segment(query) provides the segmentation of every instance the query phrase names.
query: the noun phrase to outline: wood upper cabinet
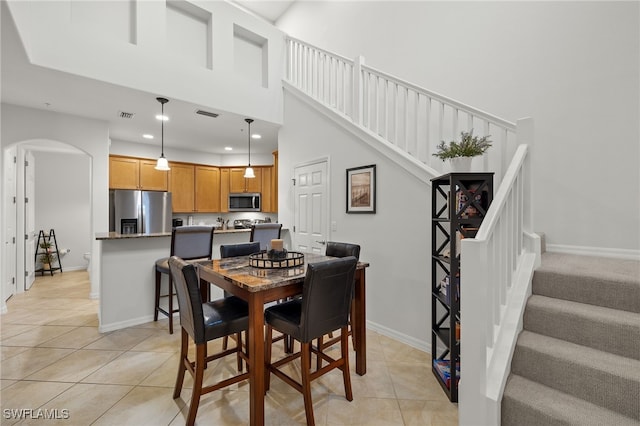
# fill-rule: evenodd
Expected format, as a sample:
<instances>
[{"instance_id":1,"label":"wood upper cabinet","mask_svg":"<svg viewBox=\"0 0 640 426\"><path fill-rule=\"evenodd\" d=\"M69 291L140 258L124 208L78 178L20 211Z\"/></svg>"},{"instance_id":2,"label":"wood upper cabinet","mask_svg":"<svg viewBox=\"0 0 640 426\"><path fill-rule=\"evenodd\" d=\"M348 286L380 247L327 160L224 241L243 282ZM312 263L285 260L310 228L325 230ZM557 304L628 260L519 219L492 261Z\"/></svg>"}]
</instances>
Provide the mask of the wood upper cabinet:
<instances>
[{"instance_id":1,"label":"wood upper cabinet","mask_svg":"<svg viewBox=\"0 0 640 426\"><path fill-rule=\"evenodd\" d=\"M195 211L200 212L221 212L220 193L220 169L217 167L195 165Z\"/></svg>"},{"instance_id":2,"label":"wood upper cabinet","mask_svg":"<svg viewBox=\"0 0 640 426\"><path fill-rule=\"evenodd\" d=\"M230 178L229 190L231 193L254 192L262 192L262 168L258 167L254 167L254 171L256 178L246 179L244 177L245 168L229 168Z\"/></svg>"},{"instance_id":3,"label":"wood upper cabinet","mask_svg":"<svg viewBox=\"0 0 640 426\"><path fill-rule=\"evenodd\" d=\"M169 172L170 191L172 194L172 200L173 212L186 213L194 212L195 206L195 166L191 164L170 163L171 170Z\"/></svg>"},{"instance_id":4,"label":"wood upper cabinet","mask_svg":"<svg viewBox=\"0 0 640 426\"><path fill-rule=\"evenodd\" d=\"M229 210L228 196L230 191L230 168L221 168L220 171L220 212L228 212Z\"/></svg>"},{"instance_id":5,"label":"wood upper cabinet","mask_svg":"<svg viewBox=\"0 0 640 426\"><path fill-rule=\"evenodd\" d=\"M168 175L166 171L159 171L155 169L156 162L154 160L115 156L110 156L109 175L109 189L131 189L164 191L168 191Z\"/></svg>"}]
</instances>

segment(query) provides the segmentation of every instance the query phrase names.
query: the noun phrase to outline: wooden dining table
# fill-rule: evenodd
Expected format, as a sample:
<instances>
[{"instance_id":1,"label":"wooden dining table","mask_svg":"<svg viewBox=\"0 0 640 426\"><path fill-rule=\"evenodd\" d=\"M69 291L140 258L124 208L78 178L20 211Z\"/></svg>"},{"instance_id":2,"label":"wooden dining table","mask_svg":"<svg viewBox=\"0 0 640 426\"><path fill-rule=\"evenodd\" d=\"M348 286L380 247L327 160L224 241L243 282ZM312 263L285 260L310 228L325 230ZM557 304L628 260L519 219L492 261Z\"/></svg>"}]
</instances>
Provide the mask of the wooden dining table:
<instances>
[{"instance_id":1,"label":"wooden dining table","mask_svg":"<svg viewBox=\"0 0 640 426\"><path fill-rule=\"evenodd\" d=\"M304 253L304 264L288 268L263 269L251 266L249 256L243 256L197 262L198 269L204 300L208 300L209 283L214 285L246 301L249 307L249 321L248 338L250 373L250 422L251 426L264 425L265 366L264 304L270 302L301 294L306 272L306 266L311 263L332 259L331 257L313 253ZM365 262L358 262L355 275L355 286L353 302L353 316L350 321L356 356L356 373L360 375L366 374L366 344L365 271L369 264Z\"/></svg>"}]
</instances>

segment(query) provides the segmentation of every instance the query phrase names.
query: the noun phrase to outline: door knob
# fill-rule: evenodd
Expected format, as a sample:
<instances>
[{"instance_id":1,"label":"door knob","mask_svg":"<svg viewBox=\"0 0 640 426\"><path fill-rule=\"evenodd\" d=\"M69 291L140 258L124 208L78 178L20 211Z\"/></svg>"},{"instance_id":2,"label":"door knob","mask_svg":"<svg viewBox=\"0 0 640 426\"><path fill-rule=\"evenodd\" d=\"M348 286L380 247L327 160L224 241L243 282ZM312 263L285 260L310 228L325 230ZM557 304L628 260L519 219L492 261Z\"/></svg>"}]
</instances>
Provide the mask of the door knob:
<instances>
[{"instance_id":1,"label":"door knob","mask_svg":"<svg viewBox=\"0 0 640 426\"><path fill-rule=\"evenodd\" d=\"M326 241L316 241L316 243L318 243L322 245L325 245L326 243Z\"/></svg>"}]
</instances>

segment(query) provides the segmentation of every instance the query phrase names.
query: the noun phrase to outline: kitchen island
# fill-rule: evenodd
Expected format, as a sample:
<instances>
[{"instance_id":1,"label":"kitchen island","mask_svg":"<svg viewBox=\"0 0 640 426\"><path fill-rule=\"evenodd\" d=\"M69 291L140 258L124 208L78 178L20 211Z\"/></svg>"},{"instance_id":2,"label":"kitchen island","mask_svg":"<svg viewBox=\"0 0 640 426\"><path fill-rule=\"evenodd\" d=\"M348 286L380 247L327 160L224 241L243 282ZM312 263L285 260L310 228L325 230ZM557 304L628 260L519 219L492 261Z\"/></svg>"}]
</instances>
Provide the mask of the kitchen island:
<instances>
[{"instance_id":1,"label":"kitchen island","mask_svg":"<svg viewBox=\"0 0 640 426\"><path fill-rule=\"evenodd\" d=\"M171 233L143 234L122 234L110 232L96 234L99 248L92 261L99 261L99 332L107 332L153 321L154 311L155 275L155 261L170 255ZM250 238L250 229L216 229L214 233L213 246L213 258L220 258L220 245L248 242ZM167 293L168 277L163 273L162 294ZM212 288L212 298L222 297L222 290ZM290 244L289 231L282 229L282 238Z\"/></svg>"}]
</instances>

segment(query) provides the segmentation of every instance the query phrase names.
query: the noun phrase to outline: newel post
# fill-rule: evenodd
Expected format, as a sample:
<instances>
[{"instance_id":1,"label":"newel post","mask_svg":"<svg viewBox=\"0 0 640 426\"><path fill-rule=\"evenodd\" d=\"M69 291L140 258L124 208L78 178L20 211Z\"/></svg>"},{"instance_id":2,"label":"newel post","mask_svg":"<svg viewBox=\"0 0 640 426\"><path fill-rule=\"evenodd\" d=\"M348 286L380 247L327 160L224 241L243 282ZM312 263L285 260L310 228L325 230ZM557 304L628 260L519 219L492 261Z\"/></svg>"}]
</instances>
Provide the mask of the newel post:
<instances>
[{"instance_id":1,"label":"newel post","mask_svg":"<svg viewBox=\"0 0 640 426\"><path fill-rule=\"evenodd\" d=\"M352 118L354 123L359 125L361 124L363 107L363 97L362 92L363 88L362 77L362 66L365 62L364 56L357 56L353 62L353 73L352 96Z\"/></svg>"},{"instance_id":2,"label":"newel post","mask_svg":"<svg viewBox=\"0 0 640 426\"><path fill-rule=\"evenodd\" d=\"M535 153L534 140L534 120L530 116L516 121L516 132L518 145L527 145L527 155L523 165L523 169L522 173L524 182L523 187L523 230L526 234L533 235L535 231L535 226L533 210L534 202L534 184L533 161ZM539 247L527 247L531 251L538 254L540 253ZM537 256L536 265L540 262L539 256Z\"/></svg>"}]
</instances>

